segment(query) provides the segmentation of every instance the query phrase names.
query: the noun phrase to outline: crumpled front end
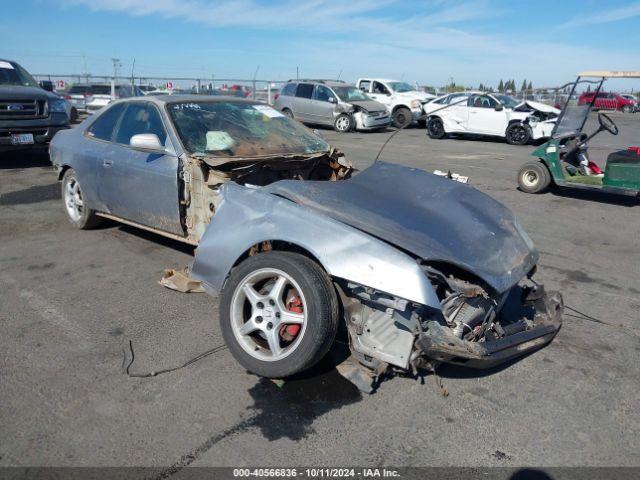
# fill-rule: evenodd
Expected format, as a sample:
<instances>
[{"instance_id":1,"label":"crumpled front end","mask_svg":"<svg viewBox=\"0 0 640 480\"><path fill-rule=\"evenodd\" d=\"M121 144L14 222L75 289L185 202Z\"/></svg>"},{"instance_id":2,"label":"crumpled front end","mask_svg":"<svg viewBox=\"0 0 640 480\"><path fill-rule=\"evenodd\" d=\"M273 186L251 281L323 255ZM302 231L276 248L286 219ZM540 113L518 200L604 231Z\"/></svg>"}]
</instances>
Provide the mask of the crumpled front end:
<instances>
[{"instance_id":1,"label":"crumpled front end","mask_svg":"<svg viewBox=\"0 0 640 480\"><path fill-rule=\"evenodd\" d=\"M371 392L384 371L410 372L417 376L420 370L434 370L439 363L450 363L475 368L489 368L540 349L551 342L561 327L563 308L562 296L557 292L546 292L543 286L532 281L533 271L518 284L502 292L493 291L490 287L472 276L447 265L434 266L424 263L423 269L440 301L439 308L417 304L352 284L343 286L341 290L352 355L358 360L358 369L351 368L346 374L362 391Z\"/></svg>"}]
</instances>

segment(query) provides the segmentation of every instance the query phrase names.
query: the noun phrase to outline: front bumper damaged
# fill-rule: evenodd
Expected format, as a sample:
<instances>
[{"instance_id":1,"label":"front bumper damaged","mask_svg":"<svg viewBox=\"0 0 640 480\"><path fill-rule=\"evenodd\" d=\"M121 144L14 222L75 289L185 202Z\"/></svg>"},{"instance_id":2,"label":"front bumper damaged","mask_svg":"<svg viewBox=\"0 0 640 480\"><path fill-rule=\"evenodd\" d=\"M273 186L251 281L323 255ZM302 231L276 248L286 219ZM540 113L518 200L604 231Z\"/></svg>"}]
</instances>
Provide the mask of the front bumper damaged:
<instances>
[{"instance_id":1,"label":"front bumper damaged","mask_svg":"<svg viewBox=\"0 0 640 480\"><path fill-rule=\"evenodd\" d=\"M543 287L530 291L525 301L533 310L533 318L525 325L524 320L504 326L504 333L515 329L511 326L520 327L520 331L505 335L500 338L478 342L469 342L455 336L451 329L434 321L428 323L424 332L419 335L416 341L416 349L419 355L440 362L462 365L473 368L489 368L515 358L528 354L545 346L551 342L561 327L563 310L563 301L560 292L545 292Z\"/></svg>"}]
</instances>

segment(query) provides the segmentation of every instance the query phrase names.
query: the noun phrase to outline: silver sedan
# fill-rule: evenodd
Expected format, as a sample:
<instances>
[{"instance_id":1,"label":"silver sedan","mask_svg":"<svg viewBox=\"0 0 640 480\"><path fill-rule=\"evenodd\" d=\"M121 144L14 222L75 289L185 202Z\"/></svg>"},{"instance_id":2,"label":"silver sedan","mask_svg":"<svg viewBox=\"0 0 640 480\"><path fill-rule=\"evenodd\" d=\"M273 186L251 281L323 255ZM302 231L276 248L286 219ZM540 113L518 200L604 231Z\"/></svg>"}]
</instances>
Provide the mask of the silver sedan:
<instances>
[{"instance_id":1,"label":"silver sedan","mask_svg":"<svg viewBox=\"0 0 640 480\"><path fill-rule=\"evenodd\" d=\"M310 368L328 352L343 321L353 357L343 373L364 391L371 391L384 373L434 368L441 361L485 368L541 347L550 342L561 326L562 300L558 293L545 293L541 286L531 281L539 255L509 209L470 186L415 169L379 162L356 175L343 155L301 124L265 104L244 99L175 95L118 100L71 130L58 133L51 144L51 160L58 170L68 220L80 229L90 228L107 217L198 246L190 274L209 294L220 294L220 327L231 352L247 370L266 377L281 378Z\"/></svg>"}]
</instances>

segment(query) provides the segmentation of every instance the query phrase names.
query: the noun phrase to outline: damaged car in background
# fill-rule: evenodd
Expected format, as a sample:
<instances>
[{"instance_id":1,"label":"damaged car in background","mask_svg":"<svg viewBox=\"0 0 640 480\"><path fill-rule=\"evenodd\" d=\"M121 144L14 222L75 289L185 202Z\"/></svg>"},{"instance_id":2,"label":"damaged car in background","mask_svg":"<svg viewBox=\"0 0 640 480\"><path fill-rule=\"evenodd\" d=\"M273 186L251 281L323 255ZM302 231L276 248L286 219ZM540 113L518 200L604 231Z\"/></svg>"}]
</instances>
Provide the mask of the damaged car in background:
<instances>
[{"instance_id":1,"label":"damaged car in background","mask_svg":"<svg viewBox=\"0 0 640 480\"><path fill-rule=\"evenodd\" d=\"M441 139L450 134L466 134L501 137L505 139L509 144L524 145L534 141L550 137L560 110L554 107L538 102L518 100L506 94L475 92L459 92L440 97L424 105L424 109L427 120L427 132L430 138Z\"/></svg>"},{"instance_id":2,"label":"damaged car in background","mask_svg":"<svg viewBox=\"0 0 640 480\"><path fill-rule=\"evenodd\" d=\"M548 345L560 328L563 305L559 292L548 292L533 279L539 254L509 209L470 186L416 169L378 161L358 174L342 154L305 127L267 105L243 99L173 95L116 101L72 130L58 133L51 146L51 158L61 178L64 209L71 223L84 230L107 217L198 246L190 274L209 294L220 295L219 314L221 332L234 358L249 371L270 378L283 378L310 368L328 352L338 334L347 336L351 354L341 372L364 391L371 391L383 375L390 373L414 374L446 362L473 367L489 367Z\"/></svg>"},{"instance_id":3,"label":"damaged car in background","mask_svg":"<svg viewBox=\"0 0 640 480\"><path fill-rule=\"evenodd\" d=\"M364 131L371 130L384 130L390 125L391 119L386 106L374 100L354 86L341 81L321 80L301 80L297 81L289 81L275 98L274 107L283 113L304 123L331 126L339 133L344 133L356 130Z\"/></svg>"}]
</instances>

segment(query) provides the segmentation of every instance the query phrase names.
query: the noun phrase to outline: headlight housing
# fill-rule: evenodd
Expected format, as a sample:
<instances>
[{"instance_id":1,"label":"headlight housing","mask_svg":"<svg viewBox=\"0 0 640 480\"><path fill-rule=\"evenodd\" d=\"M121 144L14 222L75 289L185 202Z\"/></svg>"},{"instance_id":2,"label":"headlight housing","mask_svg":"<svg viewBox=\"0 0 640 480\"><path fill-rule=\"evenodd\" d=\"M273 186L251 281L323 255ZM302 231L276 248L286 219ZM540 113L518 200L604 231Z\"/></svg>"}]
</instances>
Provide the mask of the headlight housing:
<instances>
[{"instance_id":1,"label":"headlight housing","mask_svg":"<svg viewBox=\"0 0 640 480\"><path fill-rule=\"evenodd\" d=\"M415 108L420 108L422 104L421 104L420 100L412 100L410 106L411 104L411 108L417 109Z\"/></svg>"},{"instance_id":2,"label":"headlight housing","mask_svg":"<svg viewBox=\"0 0 640 480\"><path fill-rule=\"evenodd\" d=\"M57 99L49 102L49 108L50 112L55 113L66 113L66 103L64 99Z\"/></svg>"}]
</instances>

